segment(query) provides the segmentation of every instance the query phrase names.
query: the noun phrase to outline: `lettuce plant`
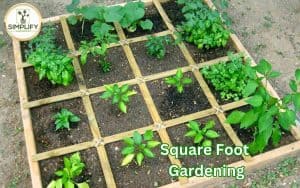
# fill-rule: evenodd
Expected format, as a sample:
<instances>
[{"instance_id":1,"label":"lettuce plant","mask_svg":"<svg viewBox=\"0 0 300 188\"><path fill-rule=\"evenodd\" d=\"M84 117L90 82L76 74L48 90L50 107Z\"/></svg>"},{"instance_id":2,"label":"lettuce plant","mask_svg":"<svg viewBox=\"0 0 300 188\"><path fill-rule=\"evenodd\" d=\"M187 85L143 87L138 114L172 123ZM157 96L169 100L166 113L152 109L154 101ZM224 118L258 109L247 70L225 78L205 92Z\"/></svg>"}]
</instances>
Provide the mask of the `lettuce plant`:
<instances>
[{"instance_id":1,"label":"lettuce plant","mask_svg":"<svg viewBox=\"0 0 300 188\"><path fill-rule=\"evenodd\" d=\"M200 125L195 121L189 121L187 125L187 126L189 129L185 135L187 137L193 138L194 143L200 145L204 147L211 147L212 145L212 140L218 138L220 135L215 131L213 129L215 125L215 122L211 120L212 121L208 121L201 129L201 123Z\"/></svg>"},{"instance_id":2,"label":"lettuce plant","mask_svg":"<svg viewBox=\"0 0 300 188\"><path fill-rule=\"evenodd\" d=\"M192 83L192 79L187 77L184 77L184 75L182 71L182 69L178 69L175 76L169 77L165 79L165 83L169 84L175 87L176 87L178 93L182 93L184 92L184 88L185 86L190 84Z\"/></svg>"},{"instance_id":3,"label":"lettuce plant","mask_svg":"<svg viewBox=\"0 0 300 188\"><path fill-rule=\"evenodd\" d=\"M286 131L288 132L295 123L296 117L296 112L300 110L300 95L297 84L300 84L300 69L296 69L295 75L296 79L290 81L290 86L292 93L287 94L281 99L276 98L268 93L268 92L262 83L267 83L266 80L280 76L280 73L272 70L271 64L263 58L256 67L249 67L247 73L249 77L247 84L243 91L244 97L249 97L246 101L251 107L250 111L244 112L237 110L232 112L227 118L227 122L233 124L239 124L241 129L252 129L254 132L254 140L249 145L249 152L252 154L261 153L267 146L271 142L273 146L277 146L282 138L282 132ZM292 104L295 108L289 108ZM256 74L259 73L259 76Z\"/></svg>"},{"instance_id":4,"label":"lettuce plant","mask_svg":"<svg viewBox=\"0 0 300 188\"><path fill-rule=\"evenodd\" d=\"M122 161L121 167L127 165L132 162L135 158L138 165L139 166L141 166L143 161L145 157L152 158L156 157L155 156L155 155L151 150L156 147L161 143L158 141L153 140L154 135L152 130L147 130L143 136L141 134L136 131L133 133L133 137L131 138L124 138L123 141L125 146L122 150L122 155L126 156L125 157Z\"/></svg>"},{"instance_id":5,"label":"lettuce plant","mask_svg":"<svg viewBox=\"0 0 300 188\"><path fill-rule=\"evenodd\" d=\"M128 84L123 85L120 87L116 84L113 85L105 85L105 89L106 91L99 97L102 99L109 100L107 99L112 99L112 105L117 104L119 109L124 113L127 113L127 103L129 103L130 97L138 93L132 89L131 91Z\"/></svg>"},{"instance_id":6,"label":"lettuce plant","mask_svg":"<svg viewBox=\"0 0 300 188\"><path fill-rule=\"evenodd\" d=\"M75 123L80 121L80 119L79 117L75 115L67 109L63 108L62 110L55 115L54 116L56 128L56 130L63 129L70 129L70 123Z\"/></svg>"},{"instance_id":7,"label":"lettuce plant","mask_svg":"<svg viewBox=\"0 0 300 188\"><path fill-rule=\"evenodd\" d=\"M70 156L70 158L66 157L64 157L64 168L55 172L55 175L59 177L59 179L51 181L47 188L63 188L61 187L68 188L73 188L76 186L75 185L79 188L89 188L89 186L87 182L77 183L75 182L75 178L81 175L81 174L85 167L85 165L81 160L79 152L76 153Z\"/></svg>"}]
</instances>

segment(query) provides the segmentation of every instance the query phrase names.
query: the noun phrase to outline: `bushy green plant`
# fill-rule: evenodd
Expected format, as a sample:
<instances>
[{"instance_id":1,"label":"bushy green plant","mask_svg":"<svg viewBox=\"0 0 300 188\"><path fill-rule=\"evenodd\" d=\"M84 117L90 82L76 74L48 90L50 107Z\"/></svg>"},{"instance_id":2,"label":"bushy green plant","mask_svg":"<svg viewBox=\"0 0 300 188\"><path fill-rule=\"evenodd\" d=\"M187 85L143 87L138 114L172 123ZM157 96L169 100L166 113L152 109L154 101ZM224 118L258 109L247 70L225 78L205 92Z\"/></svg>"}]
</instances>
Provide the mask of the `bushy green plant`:
<instances>
[{"instance_id":1,"label":"bushy green plant","mask_svg":"<svg viewBox=\"0 0 300 188\"><path fill-rule=\"evenodd\" d=\"M185 135L187 137L193 138L194 143L197 144L198 144L204 147L211 147L212 145L212 140L218 138L220 135L215 131L212 129L215 127L215 123L212 119L211 121L209 121L203 126L205 127L199 128L201 127L201 123L199 126L198 122L194 121L189 121L187 125L187 126L189 129Z\"/></svg>"},{"instance_id":2,"label":"bushy green plant","mask_svg":"<svg viewBox=\"0 0 300 188\"><path fill-rule=\"evenodd\" d=\"M300 110L300 94L297 89L300 82L300 69L297 69L295 74L296 80L291 80L290 85L292 93L286 95L281 99L276 98L268 93L262 83L266 84L265 80L278 77L280 73L272 70L272 67L270 63L264 59L262 59L257 66L248 69L247 73L249 78L243 93L245 97L251 97L245 101L252 107L249 111L245 112L237 110L232 112L227 118L227 122L233 124L240 124L240 129L252 129L254 132L254 140L249 145L249 150L251 154L261 153L271 141L273 146L277 146L281 139L283 131L290 131L291 127L295 124L296 116L296 112ZM288 107L293 104L294 108ZM261 74L258 77L256 73Z\"/></svg>"},{"instance_id":3,"label":"bushy green plant","mask_svg":"<svg viewBox=\"0 0 300 188\"><path fill-rule=\"evenodd\" d=\"M81 45L80 46L79 51L81 55L80 56L80 60L81 64L85 65L87 62L88 55L91 54L94 56L101 56L99 57L104 59L107 48L107 44L103 43L102 45L97 45L99 44L97 40L93 40L89 42L85 41L81 41Z\"/></svg>"},{"instance_id":4,"label":"bushy green plant","mask_svg":"<svg viewBox=\"0 0 300 188\"><path fill-rule=\"evenodd\" d=\"M200 49L204 49L202 48L208 49L218 47L223 47L227 45L228 40L230 36L230 32L223 26L222 20L219 13L215 10L210 9L208 6L201 1L197 0L177 0L177 4L183 5L182 12L184 14L185 20L178 28L182 34L184 39L189 42L194 44Z\"/></svg>"},{"instance_id":5,"label":"bushy green plant","mask_svg":"<svg viewBox=\"0 0 300 188\"><path fill-rule=\"evenodd\" d=\"M203 68L201 71L203 75L214 88L216 91L220 92L221 99L225 101L229 100L233 100L237 101L243 97L243 90L247 83L247 76L246 72L247 66L250 66L248 60L244 65L243 54L235 54L229 53L229 62L220 62L217 64L207 67Z\"/></svg>"},{"instance_id":6,"label":"bushy green plant","mask_svg":"<svg viewBox=\"0 0 300 188\"><path fill-rule=\"evenodd\" d=\"M122 161L121 167L127 165L132 162L135 158L138 165L141 166L142 163L145 157L145 156L149 158L153 158L156 156L155 155L151 150L156 147L161 143L158 141L153 140L153 131L151 130L147 130L143 136L141 134L136 131L133 133L133 137L131 138L124 138L123 141L125 146L122 150L122 155L126 156L125 157Z\"/></svg>"},{"instance_id":7,"label":"bushy green plant","mask_svg":"<svg viewBox=\"0 0 300 188\"><path fill-rule=\"evenodd\" d=\"M74 74L74 69L72 63L72 58L68 57L63 51L62 53L61 47L56 45L55 42L56 38L54 37L56 30L53 26L47 26L43 29L43 33L28 43L29 49L26 53L27 53L27 59L28 63L32 64L35 70L38 74L40 80L46 78L53 84L57 84L66 86L72 83Z\"/></svg>"},{"instance_id":8,"label":"bushy green plant","mask_svg":"<svg viewBox=\"0 0 300 188\"><path fill-rule=\"evenodd\" d=\"M105 60L102 60L100 63L101 68L104 73L110 72L111 71L111 67L112 67L111 63Z\"/></svg>"},{"instance_id":9,"label":"bushy green plant","mask_svg":"<svg viewBox=\"0 0 300 188\"><path fill-rule=\"evenodd\" d=\"M129 85L127 84L120 86L120 87L116 84L112 85L105 85L105 89L106 91L99 97L102 99L109 100L107 99L112 99L112 105L117 104L119 109L124 113L127 113L127 103L129 103L130 97L136 94L137 94L137 92L133 90L130 90Z\"/></svg>"},{"instance_id":10,"label":"bushy green plant","mask_svg":"<svg viewBox=\"0 0 300 188\"><path fill-rule=\"evenodd\" d=\"M55 172L55 175L59 177L61 177L60 178L56 180L52 180L48 186L46 187L49 188L63 188L61 187L68 188L73 188L76 186L75 185L79 188L89 188L89 186L87 182L77 183L75 182L75 178L79 176L83 171L85 167L85 165L81 160L79 152L76 153L70 156L70 158L66 157L64 157L64 168Z\"/></svg>"},{"instance_id":11,"label":"bushy green plant","mask_svg":"<svg viewBox=\"0 0 300 188\"><path fill-rule=\"evenodd\" d=\"M61 111L54 115L55 124L56 126L56 130L63 129L70 129L70 123L75 123L80 121L80 118L72 113L72 112L67 109L63 108Z\"/></svg>"},{"instance_id":12,"label":"bushy green plant","mask_svg":"<svg viewBox=\"0 0 300 188\"><path fill-rule=\"evenodd\" d=\"M182 93L184 92L184 88L185 86L190 84L192 83L192 79L187 77L184 77L184 75L182 71L182 69L178 69L176 73L177 74L171 77L169 77L165 79L165 83L166 83L175 87L176 87L178 93Z\"/></svg>"},{"instance_id":13,"label":"bushy green plant","mask_svg":"<svg viewBox=\"0 0 300 188\"><path fill-rule=\"evenodd\" d=\"M166 45L169 45L171 43L171 39L167 36L163 36L157 37L153 36L149 36L148 39L148 41L146 43L147 53L152 56L157 57L155 58L161 59L165 56L166 50Z\"/></svg>"}]
</instances>

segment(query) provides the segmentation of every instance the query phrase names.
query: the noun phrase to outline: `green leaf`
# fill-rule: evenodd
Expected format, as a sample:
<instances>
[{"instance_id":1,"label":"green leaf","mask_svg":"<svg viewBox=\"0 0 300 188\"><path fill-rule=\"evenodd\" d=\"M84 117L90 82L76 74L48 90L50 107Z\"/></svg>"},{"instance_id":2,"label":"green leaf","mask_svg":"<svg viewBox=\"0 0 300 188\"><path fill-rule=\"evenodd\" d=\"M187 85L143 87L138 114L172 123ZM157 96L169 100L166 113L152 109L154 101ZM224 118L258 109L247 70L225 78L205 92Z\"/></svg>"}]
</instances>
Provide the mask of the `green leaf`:
<instances>
[{"instance_id":1,"label":"green leaf","mask_svg":"<svg viewBox=\"0 0 300 188\"><path fill-rule=\"evenodd\" d=\"M85 6L81 7L80 11L84 18L88 20L102 20L103 18L102 13L103 7L99 6L95 6L91 5L89 6Z\"/></svg>"},{"instance_id":2,"label":"green leaf","mask_svg":"<svg viewBox=\"0 0 300 188\"><path fill-rule=\"evenodd\" d=\"M300 93L297 93L293 96L293 100L296 111L300 111Z\"/></svg>"},{"instance_id":3,"label":"green leaf","mask_svg":"<svg viewBox=\"0 0 300 188\"><path fill-rule=\"evenodd\" d=\"M256 95L246 100L247 103L254 107L258 107L262 105L263 101L263 99L260 95Z\"/></svg>"},{"instance_id":4,"label":"green leaf","mask_svg":"<svg viewBox=\"0 0 300 188\"><path fill-rule=\"evenodd\" d=\"M123 148L121 152L123 156L124 155L127 155L133 153L134 153L135 149L135 147L133 146L128 146L124 148Z\"/></svg>"},{"instance_id":5,"label":"green leaf","mask_svg":"<svg viewBox=\"0 0 300 188\"><path fill-rule=\"evenodd\" d=\"M126 104L122 101L120 102L119 102L118 106L120 110L124 113L127 113L127 109Z\"/></svg>"},{"instance_id":6,"label":"green leaf","mask_svg":"<svg viewBox=\"0 0 300 188\"><path fill-rule=\"evenodd\" d=\"M81 119L77 116L74 115L70 117L70 122L79 122Z\"/></svg>"},{"instance_id":7,"label":"green leaf","mask_svg":"<svg viewBox=\"0 0 300 188\"><path fill-rule=\"evenodd\" d=\"M260 117L258 121L258 124L259 132L270 131L272 130L273 121L274 121L273 117L267 113L266 113L261 116Z\"/></svg>"},{"instance_id":8,"label":"green leaf","mask_svg":"<svg viewBox=\"0 0 300 188\"><path fill-rule=\"evenodd\" d=\"M250 144L249 145L249 152L254 155L254 154L262 152L264 149L268 144L268 142L272 134L272 130L268 130L264 131L260 133L255 136L255 140Z\"/></svg>"},{"instance_id":9,"label":"green leaf","mask_svg":"<svg viewBox=\"0 0 300 188\"><path fill-rule=\"evenodd\" d=\"M254 93L259 85L258 85L256 81L252 80L249 80L246 86L243 91L243 96L246 97L247 97Z\"/></svg>"},{"instance_id":10,"label":"green leaf","mask_svg":"<svg viewBox=\"0 0 300 188\"><path fill-rule=\"evenodd\" d=\"M57 185L57 184L55 180L53 180L48 184L47 188L59 188L55 186ZM62 188L62 183L60 187L61 188Z\"/></svg>"},{"instance_id":11,"label":"green leaf","mask_svg":"<svg viewBox=\"0 0 300 188\"><path fill-rule=\"evenodd\" d=\"M123 17L125 13L123 9L123 7L119 6L110 6L112 7L108 7L105 9L104 16L106 22L119 22Z\"/></svg>"},{"instance_id":12,"label":"green leaf","mask_svg":"<svg viewBox=\"0 0 300 188\"><path fill-rule=\"evenodd\" d=\"M184 78L183 77L182 82L184 85L191 84L192 83L192 79L188 78Z\"/></svg>"},{"instance_id":13,"label":"green leaf","mask_svg":"<svg viewBox=\"0 0 300 188\"><path fill-rule=\"evenodd\" d=\"M112 97L113 93L109 91L106 91L100 95L100 98L103 99L108 99Z\"/></svg>"},{"instance_id":14,"label":"green leaf","mask_svg":"<svg viewBox=\"0 0 300 188\"><path fill-rule=\"evenodd\" d=\"M280 76L281 74L281 73L276 71L272 71L269 75L269 78L275 78Z\"/></svg>"},{"instance_id":15,"label":"green leaf","mask_svg":"<svg viewBox=\"0 0 300 188\"><path fill-rule=\"evenodd\" d=\"M132 163L133 158L134 160L135 154L130 154L126 156L122 161L121 166L124 166L130 163L131 161Z\"/></svg>"},{"instance_id":16,"label":"green leaf","mask_svg":"<svg viewBox=\"0 0 300 188\"><path fill-rule=\"evenodd\" d=\"M134 144L134 140L131 138L124 138L123 140L125 144L130 145L128 146L133 146Z\"/></svg>"},{"instance_id":17,"label":"green leaf","mask_svg":"<svg viewBox=\"0 0 300 188\"><path fill-rule=\"evenodd\" d=\"M74 25L77 23L77 17L73 15L67 18L69 24Z\"/></svg>"},{"instance_id":18,"label":"green leaf","mask_svg":"<svg viewBox=\"0 0 300 188\"><path fill-rule=\"evenodd\" d=\"M213 139L219 137L220 135L216 132L212 130L208 130L205 134L206 137Z\"/></svg>"},{"instance_id":19,"label":"green leaf","mask_svg":"<svg viewBox=\"0 0 300 188\"><path fill-rule=\"evenodd\" d=\"M182 69L177 69L176 76L176 78L180 79L184 76L183 75Z\"/></svg>"},{"instance_id":20,"label":"green leaf","mask_svg":"<svg viewBox=\"0 0 300 188\"><path fill-rule=\"evenodd\" d=\"M199 128L199 124L195 121L189 121L187 125L190 129L197 131L197 132L200 131Z\"/></svg>"},{"instance_id":21,"label":"green leaf","mask_svg":"<svg viewBox=\"0 0 300 188\"><path fill-rule=\"evenodd\" d=\"M74 12L79 4L80 4L80 0L72 0L71 4L70 4L66 6L66 10L70 13Z\"/></svg>"},{"instance_id":22,"label":"green leaf","mask_svg":"<svg viewBox=\"0 0 300 188\"><path fill-rule=\"evenodd\" d=\"M151 20L147 19L145 20L140 22L140 26L141 26L143 30L152 30L153 26L153 24Z\"/></svg>"},{"instance_id":23,"label":"green leaf","mask_svg":"<svg viewBox=\"0 0 300 188\"><path fill-rule=\"evenodd\" d=\"M195 143L197 144L201 142L204 137L203 136L201 133L199 133L195 136L194 140L194 144Z\"/></svg>"},{"instance_id":24,"label":"green leaf","mask_svg":"<svg viewBox=\"0 0 300 188\"><path fill-rule=\"evenodd\" d=\"M74 183L70 180L68 180L65 184L64 182L64 187L69 188L74 188L75 187Z\"/></svg>"},{"instance_id":25,"label":"green leaf","mask_svg":"<svg viewBox=\"0 0 300 188\"><path fill-rule=\"evenodd\" d=\"M143 137L144 135L144 140L147 141L148 141L152 140L153 136L153 131L152 130L148 130L144 133Z\"/></svg>"},{"instance_id":26,"label":"green leaf","mask_svg":"<svg viewBox=\"0 0 300 188\"><path fill-rule=\"evenodd\" d=\"M241 121L240 128L243 128L241 129L246 128L246 129L248 128L255 123L258 119L258 113L255 113L254 110L251 110L247 112L244 116Z\"/></svg>"},{"instance_id":27,"label":"green leaf","mask_svg":"<svg viewBox=\"0 0 300 188\"><path fill-rule=\"evenodd\" d=\"M203 147L211 147L212 145L212 141L210 140L204 140L202 144Z\"/></svg>"},{"instance_id":28,"label":"green leaf","mask_svg":"<svg viewBox=\"0 0 300 188\"><path fill-rule=\"evenodd\" d=\"M295 80L290 80L289 85L291 89L293 92L297 92L298 88L297 84Z\"/></svg>"},{"instance_id":29,"label":"green leaf","mask_svg":"<svg viewBox=\"0 0 300 188\"><path fill-rule=\"evenodd\" d=\"M208 121L205 125L205 128L206 130L211 129L215 126L215 121L213 120Z\"/></svg>"},{"instance_id":30,"label":"green leaf","mask_svg":"<svg viewBox=\"0 0 300 188\"><path fill-rule=\"evenodd\" d=\"M273 147L274 146L278 146L278 145L280 141L282 136L281 131L279 126L277 124L277 126L273 128L272 138L271 136L272 140Z\"/></svg>"},{"instance_id":31,"label":"green leaf","mask_svg":"<svg viewBox=\"0 0 300 188\"><path fill-rule=\"evenodd\" d=\"M160 144L160 142L158 141L148 141L147 143L147 147L151 149L152 148L154 148Z\"/></svg>"},{"instance_id":32,"label":"green leaf","mask_svg":"<svg viewBox=\"0 0 300 188\"><path fill-rule=\"evenodd\" d=\"M141 167L142 162L144 158L144 157L143 153L139 152L136 157L136 159L139 167L140 165Z\"/></svg>"},{"instance_id":33,"label":"green leaf","mask_svg":"<svg viewBox=\"0 0 300 188\"><path fill-rule=\"evenodd\" d=\"M145 155L146 156L150 158L154 158L155 156L153 152L149 149L148 148L144 148L143 152Z\"/></svg>"},{"instance_id":34,"label":"green leaf","mask_svg":"<svg viewBox=\"0 0 300 188\"><path fill-rule=\"evenodd\" d=\"M78 183L76 184L78 188L89 188L89 185L85 182L81 183Z\"/></svg>"},{"instance_id":35,"label":"green leaf","mask_svg":"<svg viewBox=\"0 0 300 188\"><path fill-rule=\"evenodd\" d=\"M255 68L257 71L258 72L263 75L266 75L271 71L272 67L270 63L266 60L265 59L261 59L259 62L259 63Z\"/></svg>"},{"instance_id":36,"label":"green leaf","mask_svg":"<svg viewBox=\"0 0 300 188\"><path fill-rule=\"evenodd\" d=\"M230 124L236 124L241 123L242 120L245 114L244 112L238 111L234 111L227 117L226 122Z\"/></svg>"},{"instance_id":37,"label":"green leaf","mask_svg":"<svg viewBox=\"0 0 300 188\"><path fill-rule=\"evenodd\" d=\"M140 133L136 131L134 131L133 135L133 139L135 143L135 144L140 145L142 142L142 137Z\"/></svg>"},{"instance_id":38,"label":"green leaf","mask_svg":"<svg viewBox=\"0 0 300 188\"><path fill-rule=\"evenodd\" d=\"M192 130L188 131L185 135L185 137L195 137L197 133L195 130Z\"/></svg>"},{"instance_id":39,"label":"green leaf","mask_svg":"<svg viewBox=\"0 0 300 188\"><path fill-rule=\"evenodd\" d=\"M279 115L278 119L281 126L284 130L289 131L290 131L291 126L295 123L296 119L296 113L293 111L288 109L284 112L280 112Z\"/></svg>"},{"instance_id":40,"label":"green leaf","mask_svg":"<svg viewBox=\"0 0 300 188\"><path fill-rule=\"evenodd\" d=\"M300 69L297 69L295 72L295 76L297 81L300 82Z\"/></svg>"}]
</instances>

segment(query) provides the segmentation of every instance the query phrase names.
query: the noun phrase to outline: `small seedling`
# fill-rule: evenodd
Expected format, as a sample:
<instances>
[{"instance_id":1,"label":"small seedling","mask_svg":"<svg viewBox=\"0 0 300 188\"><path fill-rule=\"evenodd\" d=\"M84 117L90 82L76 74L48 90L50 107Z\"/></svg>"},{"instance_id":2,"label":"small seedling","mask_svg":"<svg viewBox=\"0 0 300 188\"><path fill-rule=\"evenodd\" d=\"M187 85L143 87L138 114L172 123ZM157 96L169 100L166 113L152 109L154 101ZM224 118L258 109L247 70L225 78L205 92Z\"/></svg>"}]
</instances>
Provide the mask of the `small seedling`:
<instances>
[{"instance_id":1,"label":"small seedling","mask_svg":"<svg viewBox=\"0 0 300 188\"><path fill-rule=\"evenodd\" d=\"M60 177L60 178L56 180L52 180L48 186L46 187L49 188L63 188L61 187L68 188L73 188L76 186L75 185L79 188L89 188L89 184L88 186L87 182L77 183L75 182L75 178L79 176L81 174L85 167L85 165L81 160L79 152L76 153L70 156L70 158L64 157L64 168L61 170L56 171L55 174L56 176Z\"/></svg>"},{"instance_id":2,"label":"small seedling","mask_svg":"<svg viewBox=\"0 0 300 188\"><path fill-rule=\"evenodd\" d=\"M122 150L122 155L124 155L125 156L122 162L121 166L124 166L132 162L135 158L138 165L141 166L142 163L145 157L145 156L149 158L155 158L155 154L150 150L156 147L161 143L158 141L153 140L154 135L152 130L147 130L143 136L139 133L136 130L133 134L133 138L125 138L123 139L125 147Z\"/></svg>"},{"instance_id":3,"label":"small seedling","mask_svg":"<svg viewBox=\"0 0 300 188\"><path fill-rule=\"evenodd\" d=\"M165 79L165 83L169 84L177 88L178 93L183 93L184 91L184 86L188 85L192 83L192 79L187 77L184 77L182 70L183 69L178 69L175 76L171 77Z\"/></svg>"},{"instance_id":4,"label":"small seedling","mask_svg":"<svg viewBox=\"0 0 300 188\"><path fill-rule=\"evenodd\" d=\"M112 104L118 104L118 108L124 113L127 113L127 107L126 105L129 101L129 97L134 95L138 93L132 89L131 91L128 84L123 85L120 87L116 84L113 85L105 85L105 89L106 91L99 97L102 99L106 99L104 100L111 99L112 99Z\"/></svg>"},{"instance_id":5,"label":"small seedling","mask_svg":"<svg viewBox=\"0 0 300 188\"><path fill-rule=\"evenodd\" d=\"M189 124L188 122L187 126L189 129L187 133L185 135L186 137L190 137L193 138L195 144L198 144L204 147L211 147L212 145L212 139L218 138L220 136L216 131L212 130L215 126L215 122L212 120L210 121L208 121L203 128L199 128L201 127L201 123L200 125L195 121L189 121Z\"/></svg>"},{"instance_id":6,"label":"small seedling","mask_svg":"<svg viewBox=\"0 0 300 188\"><path fill-rule=\"evenodd\" d=\"M70 129L70 123L75 123L80 121L80 118L68 110L63 108L63 109L54 116L56 128L56 131L60 129Z\"/></svg>"},{"instance_id":7,"label":"small seedling","mask_svg":"<svg viewBox=\"0 0 300 188\"><path fill-rule=\"evenodd\" d=\"M171 39L167 36L163 36L157 37L153 36L149 36L148 39L148 41L146 43L147 53L152 56L157 57L155 58L161 59L165 56L166 50L166 45L169 45L171 43Z\"/></svg>"},{"instance_id":8,"label":"small seedling","mask_svg":"<svg viewBox=\"0 0 300 188\"><path fill-rule=\"evenodd\" d=\"M100 61L100 65L103 72L106 73L111 71L111 67L112 67L111 63L105 60L101 60L103 61Z\"/></svg>"}]
</instances>

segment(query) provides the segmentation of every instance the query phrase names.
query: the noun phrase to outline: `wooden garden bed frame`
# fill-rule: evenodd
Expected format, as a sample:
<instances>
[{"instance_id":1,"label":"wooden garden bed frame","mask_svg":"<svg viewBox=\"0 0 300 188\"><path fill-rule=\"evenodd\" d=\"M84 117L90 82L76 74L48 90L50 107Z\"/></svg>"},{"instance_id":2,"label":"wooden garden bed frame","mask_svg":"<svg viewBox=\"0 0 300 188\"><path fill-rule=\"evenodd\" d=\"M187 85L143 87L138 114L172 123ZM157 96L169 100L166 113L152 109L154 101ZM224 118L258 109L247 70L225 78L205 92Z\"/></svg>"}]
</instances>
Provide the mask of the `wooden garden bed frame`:
<instances>
[{"instance_id":1,"label":"wooden garden bed frame","mask_svg":"<svg viewBox=\"0 0 300 188\"><path fill-rule=\"evenodd\" d=\"M147 40L147 36L144 36L127 39L121 26L117 23L114 24L118 35L120 39L119 43L109 45L109 47L121 46L125 53L131 68L135 76L135 79L120 82L117 84L127 84L131 85L138 84L139 88L147 106L154 123L148 126L106 137L102 137L98 126L89 95L105 91L103 86L88 89L85 84L84 78L81 70L78 58L80 54L75 49L66 19L70 15L67 14L59 16L43 19L43 23L47 23L52 22L61 24L68 48L72 53L74 68L79 87L79 91L69 93L33 101L28 101L28 97L24 72L24 68L32 66L29 63L22 62L20 40L12 39L19 92L21 109L27 152L33 187L38 188L42 187L41 176L39 166L39 161L95 147L99 156L107 187L112 188L116 187L115 181L104 145L121 140L132 135L135 130L142 133L149 129L157 131L162 142L171 145L170 139L166 129L189 121L213 115L217 116L227 134L236 146L242 146L243 144L229 124L225 123L226 118L224 112L232 110L246 105L244 100L223 105L219 105L200 72L199 69L205 66L228 60L227 56L219 58L202 63L194 61L190 53L183 42L178 45L189 65L182 68L183 72L193 72L194 75L206 96L212 108L166 121L162 121L145 82L170 76L176 74L176 69L163 72L147 76L143 76L131 50L128 44ZM86 142L56 149L47 152L37 153L36 149L31 117L30 108L61 101L80 97L82 99L88 118L91 131L93 136L93 140ZM254 157L248 156L243 156L243 160L232 164L229 166L245 166L247 171L262 167L275 160L278 160L288 155L291 156L300 153L300 128L295 126L292 130L293 135L297 141ZM209 184L223 181L225 178L216 178L196 177L188 178L182 177L176 182L162 187L190 187ZM161 3L168 0L144 0L147 6L153 4L157 9L168 29L168 30L154 34L155 36L171 35L176 40L175 29L163 8ZM231 39L237 52L243 52L246 58L250 58L252 65L256 64L235 34L231 34ZM262 83L267 83L266 87L270 94L276 97L279 97L271 85L267 82ZM169 155L170 162L181 167L181 161ZM215 7L210 0L203 0L208 4L210 8L215 9Z\"/></svg>"}]
</instances>

